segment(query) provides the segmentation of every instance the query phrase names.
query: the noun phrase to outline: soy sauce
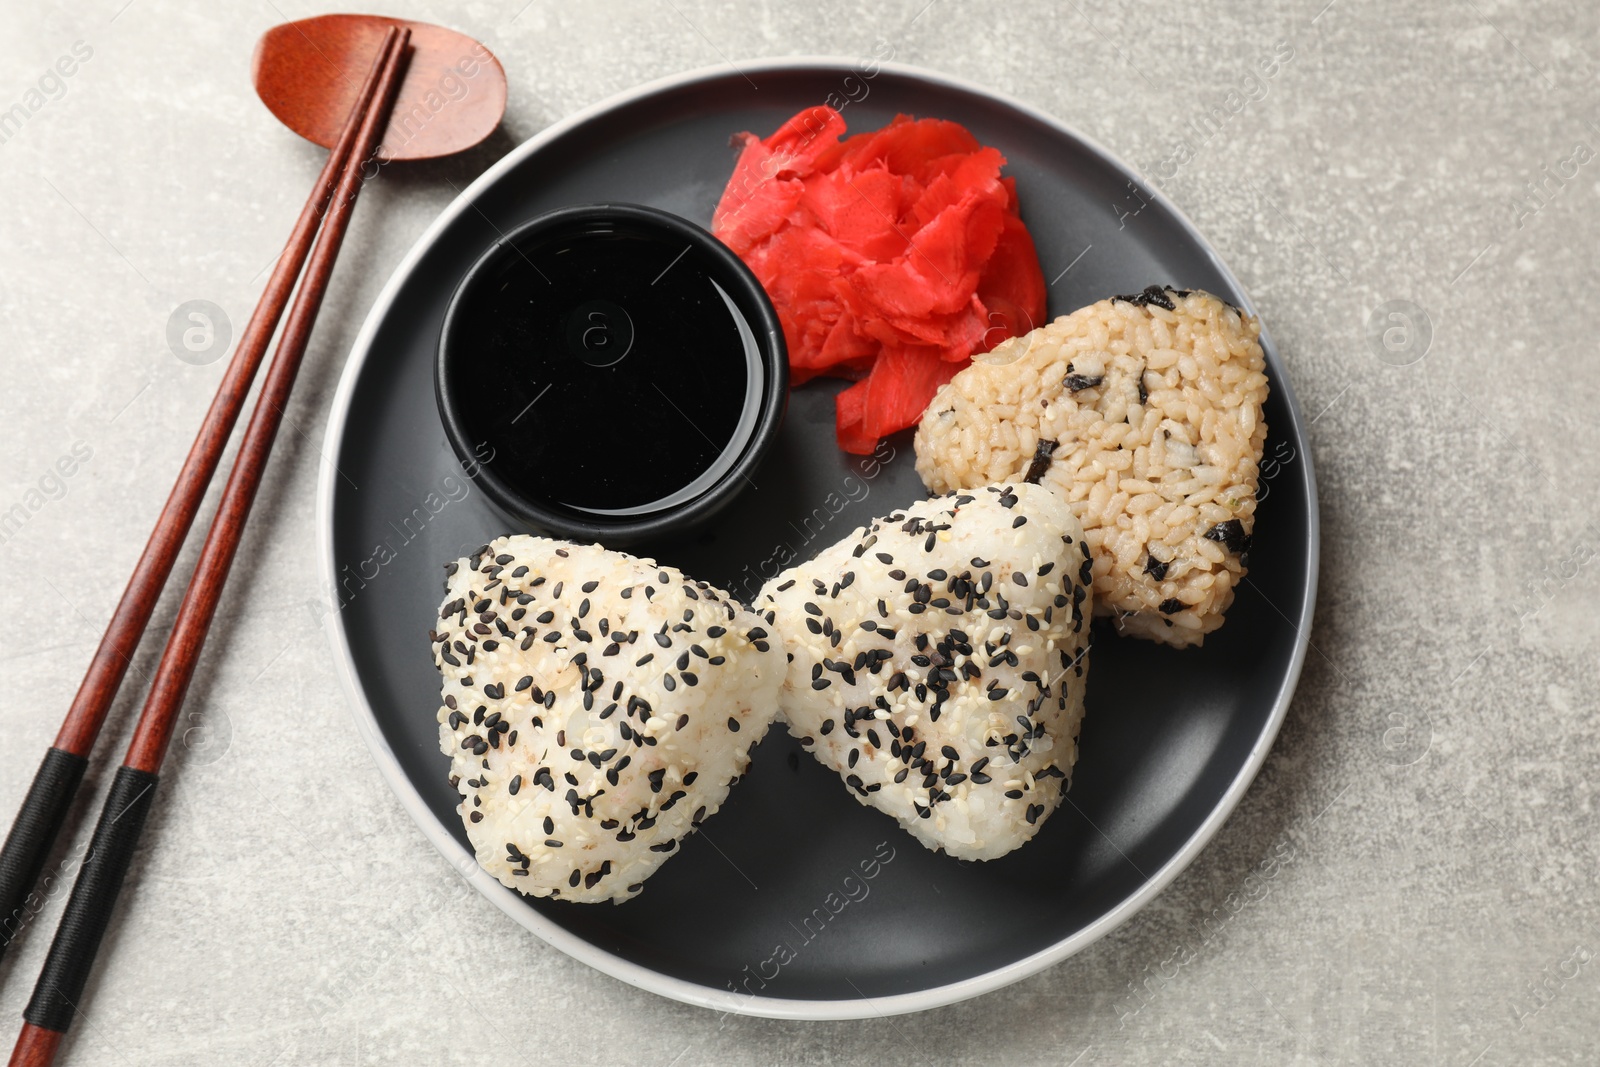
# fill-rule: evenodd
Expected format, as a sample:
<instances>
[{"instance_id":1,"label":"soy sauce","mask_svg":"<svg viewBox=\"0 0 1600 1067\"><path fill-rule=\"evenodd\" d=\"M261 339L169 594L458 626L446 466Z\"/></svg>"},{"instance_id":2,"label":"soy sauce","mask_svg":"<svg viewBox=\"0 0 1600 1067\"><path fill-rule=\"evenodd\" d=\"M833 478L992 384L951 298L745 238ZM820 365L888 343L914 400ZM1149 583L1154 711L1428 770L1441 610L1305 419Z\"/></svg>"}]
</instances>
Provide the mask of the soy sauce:
<instances>
[{"instance_id":1,"label":"soy sauce","mask_svg":"<svg viewBox=\"0 0 1600 1067\"><path fill-rule=\"evenodd\" d=\"M591 516L642 515L672 507L710 487L737 460L752 434L764 384L761 358L749 323L714 279L702 252L679 238L622 222L591 222L517 241L460 306L454 329L459 359L452 373L452 393L462 399L463 426L474 441L489 445L497 474L553 507Z\"/></svg>"}]
</instances>

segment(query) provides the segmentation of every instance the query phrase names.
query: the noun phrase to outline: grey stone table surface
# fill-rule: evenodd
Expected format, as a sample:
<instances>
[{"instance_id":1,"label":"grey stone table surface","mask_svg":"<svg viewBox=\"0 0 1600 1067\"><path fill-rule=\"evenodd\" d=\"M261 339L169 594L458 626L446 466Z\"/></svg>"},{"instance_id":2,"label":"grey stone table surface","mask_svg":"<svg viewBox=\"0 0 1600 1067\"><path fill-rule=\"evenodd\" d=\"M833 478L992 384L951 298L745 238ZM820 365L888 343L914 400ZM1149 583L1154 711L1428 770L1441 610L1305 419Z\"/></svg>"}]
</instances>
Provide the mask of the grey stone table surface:
<instances>
[{"instance_id":1,"label":"grey stone table surface","mask_svg":"<svg viewBox=\"0 0 1600 1067\"><path fill-rule=\"evenodd\" d=\"M384 172L363 198L194 693L177 770L166 783L65 1059L94 1064L514 1062L532 1064L865 1063L1594 1064L1600 1044L1600 816L1596 809L1600 395L1590 275L1600 236L1600 12L1590 3L1489 0L1283 0L1273 4L929 3L475 0L457 5L396 1L391 12L452 25L481 39L505 62L512 88L503 132L464 159ZM322 429L343 357L386 276L453 193L507 149L570 112L650 78L746 56L869 53L880 38L903 60L972 79L1047 109L1126 157L1192 216L1243 280L1275 334L1309 420L1325 533L1314 647L1285 726L1259 778L1208 850L1142 914L1074 958L1002 992L920 1016L823 1025L726 1018L640 992L585 968L510 924L458 880L404 814L362 749L307 602L316 592L313 502ZM0 60L0 512L12 516L0 540L0 803L9 819L151 526L223 365L179 361L165 340L172 309L193 298L213 301L240 327L323 156L270 119L248 84L250 47L269 25L317 11L298 2L185 5L164 0L66 0L5 6ZM65 893L52 889L0 973L0 1019L17 1021ZM103 792L140 693L130 685L88 781ZM1410 319L1383 320L1387 301L1408 301ZM150 640L136 665L148 674L159 648Z\"/></svg>"}]
</instances>

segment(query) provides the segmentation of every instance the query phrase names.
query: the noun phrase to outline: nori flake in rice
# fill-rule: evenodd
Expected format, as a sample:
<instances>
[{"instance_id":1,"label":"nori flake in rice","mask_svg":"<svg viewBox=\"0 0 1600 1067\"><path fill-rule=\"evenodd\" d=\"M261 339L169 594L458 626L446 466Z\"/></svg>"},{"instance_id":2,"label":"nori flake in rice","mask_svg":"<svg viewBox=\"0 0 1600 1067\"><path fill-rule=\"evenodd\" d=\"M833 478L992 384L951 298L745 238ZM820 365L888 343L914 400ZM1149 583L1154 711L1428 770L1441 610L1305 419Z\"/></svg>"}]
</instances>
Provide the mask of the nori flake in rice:
<instances>
[{"instance_id":1,"label":"nori flake in rice","mask_svg":"<svg viewBox=\"0 0 1600 1067\"><path fill-rule=\"evenodd\" d=\"M1251 535L1247 533L1239 520L1234 519L1225 521L1214 526L1203 535L1207 539L1220 543L1231 552L1241 555L1248 551L1251 543Z\"/></svg>"}]
</instances>

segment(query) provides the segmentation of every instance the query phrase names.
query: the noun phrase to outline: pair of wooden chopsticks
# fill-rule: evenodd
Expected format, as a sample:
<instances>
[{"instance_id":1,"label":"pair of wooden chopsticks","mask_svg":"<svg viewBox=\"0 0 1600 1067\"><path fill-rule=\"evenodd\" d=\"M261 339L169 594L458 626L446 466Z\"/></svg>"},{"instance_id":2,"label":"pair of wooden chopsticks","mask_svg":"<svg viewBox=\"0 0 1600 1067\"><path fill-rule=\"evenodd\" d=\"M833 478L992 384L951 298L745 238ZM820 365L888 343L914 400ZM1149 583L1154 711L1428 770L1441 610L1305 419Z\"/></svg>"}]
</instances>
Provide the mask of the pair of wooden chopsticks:
<instances>
[{"instance_id":1,"label":"pair of wooden chopsticks","mask_svg":"<svg viewBox=\"0 0 1600 1067\"><path fill-rule=\"evenodd\" d=\"M410 30L391 27L241 340L172 491L51 749L47 752L0 855L0 937L10 935L60 829L87 764L87 759L220 459L266 349L299 278L293 304L123 762L109 790L90 845L24 1016L26 1020L10 1058L11 1067L36 1067L51 1063L74 1017L154 795L160 767L259 486L361 185L363 167L376 150L405 71Z\"/></svg>"}]
</instances>

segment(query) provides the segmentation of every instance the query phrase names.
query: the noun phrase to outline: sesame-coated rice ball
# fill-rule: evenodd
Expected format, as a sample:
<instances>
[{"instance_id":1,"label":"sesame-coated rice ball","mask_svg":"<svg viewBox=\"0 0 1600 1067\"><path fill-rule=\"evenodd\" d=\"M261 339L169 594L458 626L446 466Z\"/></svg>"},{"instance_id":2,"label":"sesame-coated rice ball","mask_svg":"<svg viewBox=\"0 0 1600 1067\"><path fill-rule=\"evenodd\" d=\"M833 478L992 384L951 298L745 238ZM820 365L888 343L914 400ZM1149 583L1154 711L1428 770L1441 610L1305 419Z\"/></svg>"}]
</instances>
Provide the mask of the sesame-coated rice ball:
<instances>
[{"instance_id":1,"label":"sesame-coated rice ball","mask_svg":"<svg viewBox=\"0 0 1600 1067\"><path fill-rule=\"evenodd\" d=\"M451 760L451 779L463 798L459 809L480 864L504 884L528 895L587 902L630 899L686 836L717 810L749 763L749 752L773 722L785 665L781 648L758 618L727 594L647 559L538 537L504 537L451 565L432 654L444 680L439 720L441 749Z\"/></svg>"},{"instance_id":2,"label":"sesame-coated rice ball","mask_svg":"<svg viewBox=\"0 0 1600 1067\"><path fill-rule=\"evenodd\" d=\"M894 817L926 846L962 859L994 859L1026 842L1062 800L1076 756L1089 644L1089 559L1081 528L1062 499L1039 486L989 486L920 502L859 529L808 563L780 574L763 589L756 608L770 611L792 661L782 691L782 713L791 731L818 760L838 772L857 799Z\"/></svg>"}]
</instances>

